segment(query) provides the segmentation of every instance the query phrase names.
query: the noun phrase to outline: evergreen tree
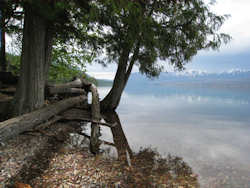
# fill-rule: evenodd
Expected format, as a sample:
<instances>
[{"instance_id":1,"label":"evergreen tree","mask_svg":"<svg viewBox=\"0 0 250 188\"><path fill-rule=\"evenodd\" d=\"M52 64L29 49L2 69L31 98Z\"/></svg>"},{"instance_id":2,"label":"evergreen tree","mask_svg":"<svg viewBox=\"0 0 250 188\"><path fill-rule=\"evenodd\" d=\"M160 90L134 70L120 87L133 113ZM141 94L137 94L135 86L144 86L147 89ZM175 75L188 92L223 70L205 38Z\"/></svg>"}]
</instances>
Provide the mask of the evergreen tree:
<instances>
[{"instance_id":1,"label":"evergreen tree","mask_svg":"<svg viewBox=\"0 0 250 188\"><path fill-rule=\"evenodd\" d=\"M163 68L158 62L161 60L172 65L178 70L184 69L185 64L191 60L194 55L200 50L205 49L218 49L222 43L226 43L230 40L229 36L223 33L218 32L227 16L219 16L210 11L210 7L201 0L178 1L172 0L141 0L133 1L121 0L117 1L108 0L106 1L99 1L95 2L94 15L92 19L96 19L96 26L93 28L103 40L101 44L104 48L103 53L106 53L107 60L101 63L115 62L118 66L112 89L101 103L103 110L114 110L118 105L123 91L129 78L131 72L134 65L139 66L139 71L149 77L158 76Z\"/></svg>"}]
</instances>

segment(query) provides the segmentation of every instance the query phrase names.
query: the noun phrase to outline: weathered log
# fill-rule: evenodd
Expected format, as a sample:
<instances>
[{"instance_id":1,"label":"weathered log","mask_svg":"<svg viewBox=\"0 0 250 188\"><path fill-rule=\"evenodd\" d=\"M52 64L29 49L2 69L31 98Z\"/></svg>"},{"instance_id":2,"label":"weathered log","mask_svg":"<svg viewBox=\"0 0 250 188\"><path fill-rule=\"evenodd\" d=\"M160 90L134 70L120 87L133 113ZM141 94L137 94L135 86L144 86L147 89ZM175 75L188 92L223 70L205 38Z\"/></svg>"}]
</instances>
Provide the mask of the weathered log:
<instances>
[{"instance_id":1,"label":"weathered log","mask_svg":"<svg viewBox=\"0 0 250 188\"><path fill-rule=\"evenodd\" d=\"M31 129L40 124L43 123L52 117L72 107L77 104L82 102L88 98L85 96L77 96L79 97L74 97L66 99L54 104L32 112L27 114L10 119L0 123L0 142L3 142L21 133L26 130Z\"/></svg>"},{"instance_id":2,"label":"weathered log","mask_svg":"<svg viewBox=\"0 0 250 188\"><path fill-rule=\"evenodd\" d=\"M65 83L61 84L50 84L50 83L45 86L47 87L62 88L81 88L90 87L91 85L91 83L86 80L82 78L76 78L76 79L70 82Z\"/></svg>"},{"instance_id":3,"label":"weathered log","mask_svg":"<svg viewBox=\"0 0 250 188\"><path fill-rule=\"evenodd\" d=\"M40 128L44 129L48 127L58 121L62 119L62 117L60 116L55 116L53 117L44 123L40 124L34 128L36 129L34 130L42 129Z\"/></svg>"},{"instance_id":4,"label":"weathered log","mask_svg":"<svg viewBox=\"0 0 250 188\"><path fill-rule=\"evenodd\" d=\"M93 123L95 122L99 122L101 119L100 108L99 97L96 86L93 84L91 84L90 89L90 90L92 94L91 114L92 120L93 121L91 125L91 130L90 147L90 151L94 154L98 154L99 152L99 147L101 143L100 142L99 137L101 136L100 131L100 127L98 123Z\"/></svg>"},{"instance_id":5,"label":"weathered log","mask_svg":"<svg viewBox=\"0 0 250 188\"><path fill-rule=\"evenodd\" d=\"M45 88L46 90L46 95L59 94L86 94L90 89L91 83L84 79L80 78L77 78L71 82L60 84L47 84Z\"/></svg>"},{"instance_id":6,"label":"weathered log","mask_svg":"<svg viewBox=\"0 0 250 188\"><path fill-rule=\"evenodd\" d=\"M48 88L48 92L50 95L57 94L77 94L86 95L86 91L84 89L76 88L71 88L55 87L50 87Z\"/></svg>"},{"instance_id":7,"label":"weathered log","mask_svg":"<svg viewBox=\"0 0 250 188\"><path fill-rule=\"evenodd\" d=\"M81 79L78 78L76 79L71 82L60 84L47 84L47 87L63 88L81 88L83 85L83 83Z\"/></svg>"}]
</instances>

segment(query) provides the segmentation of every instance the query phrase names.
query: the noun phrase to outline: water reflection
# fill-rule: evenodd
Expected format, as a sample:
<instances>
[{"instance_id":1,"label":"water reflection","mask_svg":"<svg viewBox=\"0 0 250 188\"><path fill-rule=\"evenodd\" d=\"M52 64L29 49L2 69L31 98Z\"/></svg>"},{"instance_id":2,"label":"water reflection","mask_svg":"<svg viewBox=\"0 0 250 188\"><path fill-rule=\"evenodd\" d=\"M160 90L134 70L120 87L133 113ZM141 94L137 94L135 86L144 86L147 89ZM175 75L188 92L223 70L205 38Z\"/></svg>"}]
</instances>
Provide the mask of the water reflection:
<instances>
[{"instance_id":1,"label":"water reflection","mask_svg":"<svg viewBox=\"0 0 250 188\"><path fill-rule=\"evenodd\" d=\"M105 121L111 124L115 124L115 126L111 128L112 135L113 137L113 141L117 150L118 154L118 158L121 160L125 158L123 157L127 157L128 154L130 159L131 158L133 157L133 153L129 145L126 137L122 128L118 114L115 112L110 112L108 113L103 114Z\"/></svg>"},{"instance_id":2,"label":"water reflection","mask_svg":"<svg viewBox=\"0 0 250 188\"><path fill-rule=\"evenodd\" d=\"M124 125L123 129L126 134L132 149L137 152L141 146L146 147L148 146L157 147L161 154L166 155L169 153L180 156L191 165L195 172L199 174L199 179L202 187L229 187L233 188L250 187L250 115L249 117L250 105L249 100L245 98L224 97L216 94L210 95L190 95L186 93L172 94L164 93L160 97L156 94L150 93L140 94L124 92L118 111L121 121ZM108 132L104 131L104 138L109 137ZM103 93L103 96L108 91L107 87ZM245 96L246 92L238 95Z\"/></svg>"},{"instance_id":3,"label":"water reflection","mask_svg":"<svg viewBox=\"0 0 250 188\"><path fill-rule=\"evenodd\" d=\"M117 151L118 158L121 162L118 166L121 171L125 177L125 181L121 181L122 187L185 187L189 187L198 188L199 186L196 174L194 174L191 167L179 157L174 156L170 155L163 157L154 149L150 148L141 148L138 152L133 152L129 144L126 136L123 130L118 114L115 112L109 112L102 115L105 121L110 124L115 125L114 127L110 128L111 130L114 145Z\"/></svg>"}]
</instances>

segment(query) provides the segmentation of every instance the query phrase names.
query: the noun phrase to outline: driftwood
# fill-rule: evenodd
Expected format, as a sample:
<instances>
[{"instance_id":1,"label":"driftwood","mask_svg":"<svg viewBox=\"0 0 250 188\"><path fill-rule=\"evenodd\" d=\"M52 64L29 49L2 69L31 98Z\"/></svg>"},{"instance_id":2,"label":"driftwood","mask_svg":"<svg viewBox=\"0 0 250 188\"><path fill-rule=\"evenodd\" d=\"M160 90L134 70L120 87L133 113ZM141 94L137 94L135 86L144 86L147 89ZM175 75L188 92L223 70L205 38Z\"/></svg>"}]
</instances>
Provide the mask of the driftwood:
<instances>
[{"instance_id":1,"label":"driftwood","mask_svg":"<svg viewBox=\"0 0 250 188\"><path fill-rule=\"evenodd\" d=\"M86 95L86 91L84 89L76 88L67 88L53 87L49 87L48 90L49 95L58 94L75 94Z\"/></svg>"},{"instance_id":2,"label":"driftwood","mask_svg":"<svg viewBox=\"0 0 250 188\"><path fill-rule=\"evenodd\" d=\"M0 123L0 142L6 141L7 140L25 131L26 130L31 129L38 125L42 123L44 123L49 119L62 112L72 107L77 104L82 102L88 98L85 96L77 96L79 97L74 97L67 99L61 101L52 105L43 108L24 115L13 118Z\"/></svg>"},{"instance_id":3,"label":"driftwood","mask_svg":"<svg viewBox=\"0 0 250 188\"><path fill-rule=\"evenodd\" d=\"M101 118L100 108L99 95L97 91L97 89L95 85L93 84L90 85L90 90L92 94L92 100L91 109L92 121L93 121L91 125L91 130L90 147L90 151L95 154L98 154L99 152L99 147L101 143L100 144L99 137L101 136L100 132L100 128L98 123L93 123L96 122L100 122Z\"/></svg>"},{"instance_id":4,"label":"driftwood","mask_svg":"<svg viewBox=\"0 0 250 188\"><path fill-rule=\"evenodd\" d=\"M55 116L53 117L44 123L41 124L35 127L35 131L36 130L43 128L44 129L48 127L52 124L60 120L61 120L62 117L60 116Z\"/></svg>"},{"instance_id":5,"label":"driftwood","mask_svg":"<svg viewBox=\"0 0 250 188\"><path fill-rule=\"evenodd\" d=\"M61 84L47 84L45 90L46 88L46 92L48 95L59 94L86 94L86 91L87 89L91 84L85 80L84 79L76 78L76 79L70 82Z\"/></svg>"},{"instance_id":6,"label":"driftwood","mask_svg":"<svg viewBox=\"0 0 250 188\"><path fill-rule=\"evenodd\" d=\"M62 88L81 88L83 85L83 83L81 79L78 78L76 79L71 82L69 82L61 84L47 84L47 87L51 87Z\"/></svg>"},{"instance_id":7,"label":"driftwood","mask_svg":"<svg viewBox=\"0 0 250 188\"><path fill-rule=\"evenodd\" d=\"M99 97L96 86L93 84L90 85L90 90L92 94L91 115L93 121L91 125L91 130L90 147L90 151L95 154L99 153L99 147L101 143L100 142L99 138L101 135L100 131L100 127L98 123L93 123L94 121L98 122L101 120L101 116L100 107Z\"/></svg>"}]
</instances>

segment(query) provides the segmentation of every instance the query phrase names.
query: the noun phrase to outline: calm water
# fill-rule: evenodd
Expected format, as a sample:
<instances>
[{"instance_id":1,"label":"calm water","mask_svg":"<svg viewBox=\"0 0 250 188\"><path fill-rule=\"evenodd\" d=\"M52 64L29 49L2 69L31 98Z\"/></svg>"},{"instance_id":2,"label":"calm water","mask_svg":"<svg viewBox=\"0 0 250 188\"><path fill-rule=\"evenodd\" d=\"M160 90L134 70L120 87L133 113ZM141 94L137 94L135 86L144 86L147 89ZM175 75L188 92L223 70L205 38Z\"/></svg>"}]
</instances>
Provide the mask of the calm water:
<instances>
[{"instance_id":1,"label":"calm water","mask_svg":"<svg viewBox=\"0 0 250 188\"><path fill-rule=\"evenodd\" d=\"M199 175L199 180L202 187L229 187L250 188L250 94L249 90L237 88L237 90L224 88L188 87L175 87L172 85L151 83L147 85L136 87L129 85L124 93L119 107L117 110L122 125L128 141L131 148L136 151L141 147L146 147L150 146L157 149L163 156L169 153L180 156L192 167L194 172ZM103 138L107 140L112 140L112 135L109 129L103 129ZM102 98L110 88L103 87L98 89Z\"/></svg>"}]
</instances>

